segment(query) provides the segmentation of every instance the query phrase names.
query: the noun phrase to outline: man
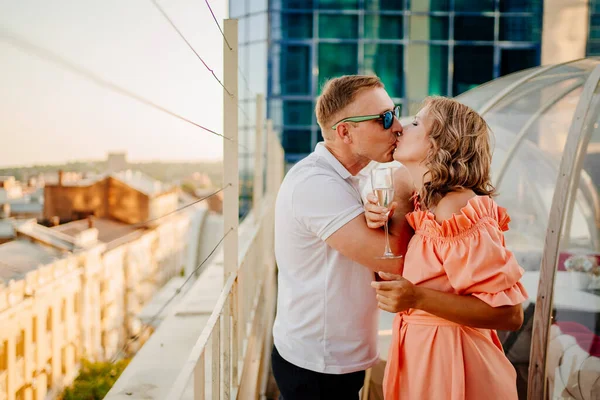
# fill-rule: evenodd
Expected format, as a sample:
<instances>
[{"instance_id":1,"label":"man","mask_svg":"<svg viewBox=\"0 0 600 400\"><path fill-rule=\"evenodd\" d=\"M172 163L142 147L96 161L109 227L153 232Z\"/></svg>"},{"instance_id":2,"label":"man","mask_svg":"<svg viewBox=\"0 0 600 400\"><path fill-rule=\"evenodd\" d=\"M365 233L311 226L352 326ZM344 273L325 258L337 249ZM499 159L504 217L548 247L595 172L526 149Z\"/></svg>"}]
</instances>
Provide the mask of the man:
<instances>
[{"instance_id":1,"label":"man","mask_svg":"<svg viewBox=\"0 0 600 400\"><path fill-rule=\"evenodd\" d=\"M375 272L401 273L403 259L380 260L385 240L382 229L371 229L366 225L357 174L373 160L382 163L391 161L397 137L403 130L398 118L398 111L378 78L373 76L345 76L328 81L316 105L317 119L323 133L324 143L319 143L313 153L293 167L284 179L277 198L275 214L275 254L279 270L277 314L273 328L274 342L272 357L273 373L284 400L357 399L364 380L364 371L377 362L378 299L370 285ZM466 325L493 324L487 305L475 298L419 289L398 276L390 275L394 282L386 282L386 295L379 299L380 305L390 312L398 312L418 306L431 313L440 312L437 302L446 302L453 307L466 307ZM410 211L410 186L400 178L396 187L396 199L400 201L391 230L395 237L390 240L394 254L404 254L410 235L403 216ZM517 313L516 309L500 311Z\"/></svg>"}]
</instances>

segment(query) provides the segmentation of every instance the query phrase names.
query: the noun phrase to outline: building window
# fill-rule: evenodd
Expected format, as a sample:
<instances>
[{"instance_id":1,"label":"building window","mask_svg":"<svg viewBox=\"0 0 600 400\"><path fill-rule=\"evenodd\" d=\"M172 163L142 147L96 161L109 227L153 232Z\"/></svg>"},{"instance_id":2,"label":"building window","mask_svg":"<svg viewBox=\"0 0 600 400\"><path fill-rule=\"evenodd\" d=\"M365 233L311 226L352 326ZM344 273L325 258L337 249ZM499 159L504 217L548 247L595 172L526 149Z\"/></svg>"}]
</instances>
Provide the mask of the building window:
<instances>
[{"instance_id":1,"label":"building window","mask_svg":"<svg viewBox=\"0 0 600 400\"><path fill-rule=\"evenodd\" d=\"M32 343L35 345L37 343L38 333L38 320L37 316L34 316L32 322Z\"/></svg>"},{"instance_id":2,"label":"building window","mask_svg":"<svg viewBox=\"0 0 600 400\"><path fill-rule=\"evenodd\" d=\"M281 63L280 82L282 94L309 94L311 88L310 81L310 47L301 45L281 45Z\"/></svg>"},{"instance_id":3,"label":"building window","mask_svg":"<svg viewBox=\"0 0 600 400\"><path fill-rule=\"evenodd\" d=\"M274 2L274 6L278 5L283 9L311 9L314 7L313 0L279 0ZM232 3L236 3L235 1Z\"/></svg>"},{"instance_id":4,"label":"building window","mask_svg":"<svg viewBox=\"0 0 600 400\"><path fill-rule=\"evenodd\" d=\"M500 12L540 12L542 7L542 0L503 0L499 2L500 8Z\"/></svg>"},{"instance_id":5,"label":"building window","mask_svg":"<svg viewBox=\"0 0 600 400\"><path fill-rule=\"evenodd\" d=\"M283 101L283 117L285 125L312 125L312 116L314 112L314 109L312 101L288 101Z\"/></svg>"},{"instance_id":6,"label":"building window","mask_svg":"<svg viewBox=\"0 0 600 400\"><path fill-rule=\"evenodd\" d=\"M0 371L6 371L8 367L8 345L7 341L4 341L0 343Z\"/></svg>"},{"instance_id":7,"label":"building window","mask_svg":"<svg viewBox=\"0 0 600 400\"><path fill-rule=\"evenodd\" d=\"M52 360L53 362L52 358L49 358L47 364L49 367L50 368L45 370L47 379L47 391L50 391L53 385L53 381L54 377L52 371L52 364L53 366Z\"/></svg>"},{"instance_id":8,"label":"building window","mask_svg":"<svg viewBox=\"0 0 600 400\"><path fill-rule=\"evenodd\" d=\"M64 299L62 300L61 309L61 322L65 323L67 316L66 317L67 312L67 306L66 299Z\"/></svg>"},{"instance_id":9,"label":"building window","mask_svg":"<svg viewBox=\"0 0 600 400\"><path fill-rule=\"evenodd\" d=\"M589 26L588 39L586 53L587 56L595 56L600 55L600 1L596 0L591 0L590 3L589 12L590 16L589 21Z\"/></svg>"},{"instance_id":10,"label":"building window","mask_svg":"<svg viewBox=\"0 0 600 400\"><path fill-rule=\"evenodd\" d=\"M319 90L327 79L333 78L341 75L358 74L358 53L357 44L338 44L320 43L318 48L319 80Z\"/></svg>"},{"instance_id":11,"label":"building window","mask_svg":"<svg viewBox=\"0 0 600 400\"><path fill-rule=\"evenodd\" d=\"M67 374L67 348L66 346L61 349L61 372L63 376Z\"/></svg>"},{"instance_id":12,"label":"building window","mask_svg":"<svg viewBox=\"0 0 600 400\"><path fill-rule=\"evenodd\" d=\"M403 15L372 15L368 14L365 15L364 34L365 38L372 39L404 39L404 32Z\"/></svg>"},{"instance_id":13,"label":"building window","mask_svg":"<svg viewBox=\"0 0 600 400\"><path fill-rule=\"evenodd\" d=\"M73 312L76 316L77 315L79 314L79 310L80 304L79 305L80 299L80 293L78 292L74 294L73 305Z\"/></svg>"},{"instance_id":14,"label":"building window","mask_svg":"<svg viewBox=\"0 0 600 400\"><path fill-rule=\"evenodd\" d=\"M540 53L538 49L502 49L501 54L501 68L500 75L506 75L518 71L536 66L540 64Z\"/></svg>"},{"instance_id":15,"label":"building window","mask_svg":"<svg viewBox=\"0 0 600 400\"><path fill-rule=\"evenodd\" d=\"M494 36L495 22L493 17L475 16L456 16L454 25L455 29L455 40L460 41L494 41Z\"/></svg>"},{"instance_id":16,"label":"building window","mask_svg":"<svg viewBox=\"0 0 600 400\"><path fill-rule=\"evenodd\" d=\"M495 11L495 0L479 0L475 1L471 0L455 0L455 11L460 12L484 12ZM414 1L421 1L419 0L411 0Z\"/></svg>"},{"instance_id":17,"label":"building window","mask_svg":"<svg viewBox=\"0 0 600 400\"><path fill-rule=\"evenodd\" d=\"M537 20L532 17L500 17L500 40L505 41L523 41L527 42L534 41L538 42L541 41L541 31L540 26L537 22Z\"/></svg>"},{"instance_id":18,"label":"building window","mask_svg":"<svg viewBox=\"0 0 600 400\"><path fill-rule=\"evenodd\" d=\"M52 330L52 325L53 327L52 318L52 309L48 309L46 317L46 330L49 334Z\"/></svg>"},{"instance_id":19,"label":"building window","mask_svg":"<svg viewBox=\"0 0 600 400\"><path fill-rule=\"evenodd\" d=\"M487 82L493 79L493 69L494 65L493 58L494 49L493 46L455 46L454 51L454 64L453 91L452 95L456 96L483 83Z\"/></svg>"},{"instance_id":20,"label":"building window","mask_svg":"<svg viewBox=\"0 0 600 400\"><path fill-rule=\"evenodd\" d=\"M313 150L311 140L311 130L302 130L286 129L283 131L282 144L284 149L286 153L309 153Z\"/></svg>"},{"instance_id":21,"label":"building window","mask_svg":"<svg viewBox=\"0 0 600 400\"><path fill-rule=\"evenodd\" d=\"M281 24L281 37L287 39L301 39L312 38L313 34L313 17L312 13L282 13Z\"/></svg>"},{"instance_id":22,"label":"building window","mask_svg":"<svg viewBox=\"0 0 600 400\"><path fill-rule=\"evenodd\" d=\"M25 355L25 331L21 330L17 338L16 345L16 358L19 359L24 357Z\"/></svg>"},{"instance_id":23,"label":"building window","mask_svg":"<svg viewBox=\"0 0 600 400\"><path fill-rule=\"evenodd\" d=\"M592 15L590 19L589 32L589 38L592 39L600 39L600 15Z\"/></svg>"},{"instance_id":24,"label":"building window","mask_svg":"<svg viewBox=\"0 0 600 400\"><path fill-rule=\"evenodd\" d=\"M20 389L16 391L15 396L15 400L25 400L25 392L26 388L25 387L21 387Z\"/></svg>"},{"instance_id":25,"label":"building window","mask_svg":"<svg viewBox=\"0 0 600 400\"><path fill-rule=\"evenodd\" d=\"M364 0L365 5L364 6L366 10L371 11L377 11L381 10L392 11L400 11L404 10L404 1L398 0Z\"/></svg>"},{"instance_id":26,"label":"building window","mask_svg":"<svg viewBox=\"0 0 600 400\"><path fill-rule=\"evenodd\" d=\"M358 36L358 17L354 15L319 14L319 37L322 38L347 39L356 39Z\"/></svg>"},{"instance_id":27,"label":"building window","mask_svg":"<svg viewBox=\"0 0 600 400\"><path fill-rule=\"evenodd\" d=\"M384 84L387 91L391 97L396 98L403 97L403 70L402 70L404 54L404 47L400 45L386 44L366 44L364 52L365 56L364 65L365 72L369 74L373 73L379 77Z\"/></svg>"},{"instance_id":28,"label":"building window","mask_svg":"<svg viewBox=\"0 0 600 400\"><path fill-rule=\"evenodd\" d=\"M319 0L319 8L324 9L345 9L354 10L358 8L358 0Z\"/></svg>"}]
</instances>

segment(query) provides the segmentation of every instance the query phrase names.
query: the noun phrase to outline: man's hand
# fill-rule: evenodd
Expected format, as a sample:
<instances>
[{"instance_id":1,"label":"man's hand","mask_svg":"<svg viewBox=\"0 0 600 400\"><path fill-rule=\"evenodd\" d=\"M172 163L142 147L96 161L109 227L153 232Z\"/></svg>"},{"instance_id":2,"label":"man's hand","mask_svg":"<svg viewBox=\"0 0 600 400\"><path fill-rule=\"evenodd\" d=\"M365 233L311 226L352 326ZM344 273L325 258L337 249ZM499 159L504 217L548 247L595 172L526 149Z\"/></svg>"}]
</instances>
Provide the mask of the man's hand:
<instances>
[{"instance_id":1,"label":"man's hand","mask_svg":"<svg viewBox=\"0 0 600 400\"><path fill-rule=\"evenodd\" d=\"M418 300L418 291L416 286L401 276L383 272L379 272L379 276L386 281L372 282L371 286L376 289L377 294L378 306L382 310L394 313L405 311L410 308L414 308Z\"/></svg>"},{"instance_id":2,"label":"man's hand","mask_svg":"<svg viewBox=\"0 0 600 400\"><path fill-rule=\"evenodd\" d=\"M397 201L390 204L389 208L383 207L378 205L378 200L376 196L371 192L367 197L367 202L364 207L365 211L365 217L369 228L375 229L383 227L386 221L393 216L395 210L397 206Z\"/></svg>"}]
</instances>

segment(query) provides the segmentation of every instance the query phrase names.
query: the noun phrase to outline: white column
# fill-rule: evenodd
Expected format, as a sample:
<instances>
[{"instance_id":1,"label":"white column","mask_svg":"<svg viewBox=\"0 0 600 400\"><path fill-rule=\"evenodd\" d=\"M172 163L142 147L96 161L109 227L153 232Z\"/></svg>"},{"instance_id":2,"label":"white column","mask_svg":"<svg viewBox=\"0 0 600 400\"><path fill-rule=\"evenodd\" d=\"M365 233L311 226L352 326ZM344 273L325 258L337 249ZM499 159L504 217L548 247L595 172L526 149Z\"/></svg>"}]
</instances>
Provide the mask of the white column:
<instances>
[{"instance_id":1,"label":"white column","mask_svg":"<svg viewBox=\"0 0 600 400\"><path fill-rule=\"evenodd\" d=\"M267 120L266 128L267 134L267 160L268 164L267 169L267 191L270 196L276 196L277 190L275 183L276 159L276 138L273 131L273 127L272 120Z\"/></svg>"},{"instance_id":2,"label":"white column","mask_svg":"<svg viewBox=\"0 0 600 400\"><path fill-rule=\"evenodd\" d=\"M223 183L226 188L224 192L224 205L223 209L224 221L224 234L228 234L223 243L225 283L230 274L237 270L238 264L238 238L239 204L239 166L238 158L239 154L238 131L238 73L238 21L234 19L225 19L224 24L224 34L230 46L223 40L224 68L224 76L223 80L225 88L223 92L223 128L223 134L227 138L223 140Z\"/></svg>"},{"instance_id":3,"label":"white column","mask_svg":"<svg viewBox=\"0 0 600 400\"><path fill-rule=\"evenodd\" d=\"M263 127L264 121L263 117L264 109L264 95L258 94L256 97L256 126L254 164L253 195L253 211L255 220L258 220L259 206L260 206L263 194L263 158L264 154L263 149Z\"/></svg>"}]
</instances>

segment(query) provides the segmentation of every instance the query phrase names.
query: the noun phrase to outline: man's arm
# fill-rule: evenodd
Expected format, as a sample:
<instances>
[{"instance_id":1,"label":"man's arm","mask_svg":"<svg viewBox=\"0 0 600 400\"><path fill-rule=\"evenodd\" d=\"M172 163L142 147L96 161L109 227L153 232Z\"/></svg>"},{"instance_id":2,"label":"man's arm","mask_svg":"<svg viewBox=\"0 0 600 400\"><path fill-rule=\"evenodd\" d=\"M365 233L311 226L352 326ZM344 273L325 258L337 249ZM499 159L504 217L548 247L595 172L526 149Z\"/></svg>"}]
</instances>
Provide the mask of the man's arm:
<instances>
[{"instance_id":1,"label":"man's arm","mask_svg":"<svg viewBox=\"0 0 600 400\"><path fill-rule=\"evenodd\" d=\"M518 330L523 322L523 310L521 305L494 307L471 295L464 296L416 286L402 277L382 274L385 279L395 279L381 282L372 282L372 286L376 289L379 308L392 313L401 312L410 308L419 309L442 318L462 325L485 329Z\"/></svg>"},{"instance_id":2,"label":"man's arm","mask_svg":"<svg viewBox=\"0 0 600 400\"><path fill-rule=\"evenodd\" d=\"M376 272L382 271L396 274L401 272L404 262L404 258L383 260L376 258L382 256L385 246L385 234L383 230L377 229L370 229L367 225L363 214L361 214L340 228L325 240L327 244L345 256ZM390 235L390 246L394 254L401 255L405 254L409 239Z\"/></svg>"},{"instance_id":3,"label":"man's arm","mask_svg":"<svg viewBox=\"0 0 600 400\"><path fill-rule=\"evenodd\" d=\"M293 218L310 232L316 235L327 244L345 256L375 271L386 271L399 274L403 264L403 259L381 260L376 258L383 255L385 244L385 232L381 229L369 229L365 220L362 204L351 186L328 175L322 174L313 176L296 184L291 197ZM401 242L398 238L390 237L390 245L395 254L404 255L407 243Z\"/></svg>"}]
</instances>

